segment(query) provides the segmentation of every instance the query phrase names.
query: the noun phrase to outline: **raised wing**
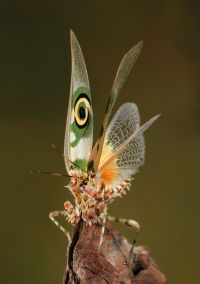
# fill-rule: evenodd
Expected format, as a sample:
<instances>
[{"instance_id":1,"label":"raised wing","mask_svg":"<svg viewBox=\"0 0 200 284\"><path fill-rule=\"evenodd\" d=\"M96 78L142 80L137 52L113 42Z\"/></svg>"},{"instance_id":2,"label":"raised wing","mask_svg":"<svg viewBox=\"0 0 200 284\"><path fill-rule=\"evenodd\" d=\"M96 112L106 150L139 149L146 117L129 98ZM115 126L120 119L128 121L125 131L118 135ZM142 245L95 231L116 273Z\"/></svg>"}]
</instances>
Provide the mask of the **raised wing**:
<instances>
[{"instance_id":1,"label":"raised wing","mask_svg":"<svg viewBox=\"0 0 200 284\"><path fill-rule=\"evenodd\" d=\"M92 153L90 159L91 168L95 171L97 171L101 155L103 144L108 123L109 118L113 107L115 103L120 91L124 84L128 76L138 57L141 51L143 44L141 40L137 45L133 46L123 57L116 74L113 84L110 96L107 104L106 111L103 123L101 130L100 136L97 141L92 151Z\"/></svg>"},{"instance_id":2,"label":"raised wing","mask_svg":"<svg viewBox=\"0 0 200 284\"><path fill-rule=\"evenodd\" d=\"M135 174L140 166L144 164L145 147L143 133L157 118L159 116L156 116L151 119L140 128L140 119L139 112L137 106L133 103L126 103L121 106L113 118L106 132L105 138L102 150L102 154L97 172L105 183L112 186L120 184L125 180L131 178L131 176Z\"/></svg>"},{"instance_id":3,"label":"raised wing","mask_svg":"<svg viewBox=\"0 0 200 284\"><path fill-rule=\"evenodd\" d=\"M84 59L81 49L77 39L72 31L70 31L71 49L72 64L71 79L70 93L65 135L64 146L64 156L66 168L68 172L75 167L74 164L81 169L86 170L88 161L91 153L93 138L93 115L92 110L90 89L88 77Z\"/></svg>"}]
</instances>

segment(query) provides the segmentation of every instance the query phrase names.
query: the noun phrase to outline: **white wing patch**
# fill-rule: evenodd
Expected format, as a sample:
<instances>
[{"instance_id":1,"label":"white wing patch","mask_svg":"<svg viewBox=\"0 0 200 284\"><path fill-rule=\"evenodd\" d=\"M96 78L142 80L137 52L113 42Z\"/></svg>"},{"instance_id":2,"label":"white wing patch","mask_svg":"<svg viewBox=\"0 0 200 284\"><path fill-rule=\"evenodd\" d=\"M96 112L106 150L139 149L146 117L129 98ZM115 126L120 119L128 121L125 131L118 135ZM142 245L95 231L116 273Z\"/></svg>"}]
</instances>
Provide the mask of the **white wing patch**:
<instances>
[{"instance_id":1,"label":"white wing patch","mask_svg":"<svg viewBox=\"0 0 200 284\"><path fill-rule=\"evenodd\" d=\"M87 137L85 138L81 138L79 142L75 148L74 149L75 153L74 154L75 157L78 157L78 159L83 159L84 161L84 159L88 160L90 156L91 146L92 148L92 142L91 137ZM73 148L72 149L73 151Z\"/></svg>"},{"instance_id":2,"label":"white wing patch","mask_svg":"<svg viewBox=\"0 0 200 284\"><path fill-rule=\"evenodd\" d=\"M70 140L72 144L76 139L75 134L72 132L70 132Z\"/></svg>"}]
</instances>

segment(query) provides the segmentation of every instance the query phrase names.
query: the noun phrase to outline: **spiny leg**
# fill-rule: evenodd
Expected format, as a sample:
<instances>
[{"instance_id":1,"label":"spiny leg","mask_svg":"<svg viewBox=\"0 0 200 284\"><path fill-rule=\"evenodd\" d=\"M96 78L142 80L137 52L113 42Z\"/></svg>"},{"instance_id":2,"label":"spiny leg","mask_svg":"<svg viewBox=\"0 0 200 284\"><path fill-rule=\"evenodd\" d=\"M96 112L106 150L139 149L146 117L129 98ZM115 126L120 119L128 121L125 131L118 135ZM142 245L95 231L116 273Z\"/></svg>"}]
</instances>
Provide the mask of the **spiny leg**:
<instances>
[{"instance_id":1,"label":"spiny leg","mask_svg":"<svg viewBox=\"0 0 200 284\"><path fill-rule=\"evenodd\" d=\"M117 222L125 224L130 227L131 227L136 230L135 231L136 235L138 235L140 228L140 226L138 222L134 220L129 219L119 218L111 216L107 216L107 220L111 222ZM136 242L136 238L134 238L133 241L132 246L130 252L130 256L129 263L132 263L134 256L134 249Z\"/></svg>"},{"instance_id":2,"label":"spiny leg","mask_svg":"<svg viewBox=\"0 0 200 284\"><path fill-rule=\"evenodd\" d=\"M135 228L136 233L139 233L140 227L139 223L138 222L134 220L121 218L115 217L108 215L107 218L108 221L113 222L117 222L125 224L128 226L133 228L134 230Z\"/></svg>"},{"instance_id":3,"label":"spiny leg","mask_svg":"<svg viewBox=\"0 0 200 284\"><path fill-rule=\"evenodd\" d=\"M105 230L105 226L107 217L107 207L106 205L103 213L103 218L101 232L99 246L98 248L100 251L101 247L103 241L103 238Z\"/></svg>"},{"instance_id":4,"label":"spiny leg","mask_svg":"<svg viewBox=\"0 0 200 284\"><path fill-rule=\"evenodd\" d=\"M66 216L66 211L54 211L50 213L49 216L49 217L54 224L67 236L69 243L71 243L71 239L70 234L67 230L66 232L66 229L59 224L59 222L54 218L56 217L60 216L58 215Z\"/></svg>"}]
</instances>

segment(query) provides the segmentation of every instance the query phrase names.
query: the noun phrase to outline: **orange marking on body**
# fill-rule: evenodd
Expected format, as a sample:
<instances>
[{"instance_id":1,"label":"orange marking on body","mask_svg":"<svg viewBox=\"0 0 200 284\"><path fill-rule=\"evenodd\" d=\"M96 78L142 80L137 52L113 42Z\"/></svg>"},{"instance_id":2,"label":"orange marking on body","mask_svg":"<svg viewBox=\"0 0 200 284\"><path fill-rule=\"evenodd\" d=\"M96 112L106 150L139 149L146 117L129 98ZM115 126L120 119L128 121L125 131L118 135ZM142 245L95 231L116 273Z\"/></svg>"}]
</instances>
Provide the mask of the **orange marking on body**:
<instances>
[{"instance_id":1,"label":"orange marking on body","mask_svg":"<svg viewBox=\"0 0 200 284\"><path fill-rule=\"evenodd\" d=\"M102 181L106 184L112 184L117 175L117 167L116 162L114 159L109 165L109 166L102 171L101 176ZM110 145L106 144L105 143L102 152L102 154L99 166L103 163L112 155L113 151L113 150Z\"/></svg>"},{"instance_id":2,"label":"orange marking on body","mask_svg":"<svg viewBox=\"0 0 200 284\"><path fill-rule=\"evenodd\" d=\"M115 162L113 162L113 163L109 165L109 167L104 170L101 175L101 177L104 183L107 184L112 184L117 175L117 167Z\"/></svg>"}]
</instances>

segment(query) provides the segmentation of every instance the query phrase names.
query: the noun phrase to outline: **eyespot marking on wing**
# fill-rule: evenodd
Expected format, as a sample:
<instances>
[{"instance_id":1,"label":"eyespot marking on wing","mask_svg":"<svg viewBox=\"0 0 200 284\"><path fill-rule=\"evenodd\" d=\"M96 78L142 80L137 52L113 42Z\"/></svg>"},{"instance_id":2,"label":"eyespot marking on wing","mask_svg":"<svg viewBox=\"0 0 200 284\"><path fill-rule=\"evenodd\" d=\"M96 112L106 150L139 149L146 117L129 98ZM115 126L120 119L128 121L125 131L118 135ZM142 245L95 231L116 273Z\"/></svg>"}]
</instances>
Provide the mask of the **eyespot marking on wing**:
<instances>
[{"instance_id":1,"label":"eyespot marking on wing","mask_svg":"<svg viewBox=\"0 0 200 284\"><path fill-rule=\"evenodd\" d=\"M90 101L87 95L83 93L81 93L77 98L75 102L74 109L74 116L76 124L79 128L84 128L88 125L90 117L91 105Z\"/></svg>"}]
</instances>

